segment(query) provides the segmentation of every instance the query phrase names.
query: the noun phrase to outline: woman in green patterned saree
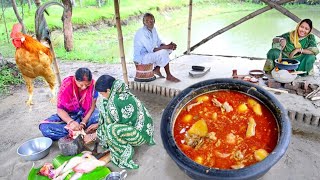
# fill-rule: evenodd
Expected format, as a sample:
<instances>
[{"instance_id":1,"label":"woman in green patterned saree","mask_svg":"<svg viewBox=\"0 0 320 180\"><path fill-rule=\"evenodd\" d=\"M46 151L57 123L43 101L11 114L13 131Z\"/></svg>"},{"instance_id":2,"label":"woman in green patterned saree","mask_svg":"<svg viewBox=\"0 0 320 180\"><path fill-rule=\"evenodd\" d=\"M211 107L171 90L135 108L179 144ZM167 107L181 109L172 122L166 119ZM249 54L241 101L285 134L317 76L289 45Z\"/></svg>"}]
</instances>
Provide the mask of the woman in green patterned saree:
<instances>
[{"instance_id":1,"label":"woman in green patterned saree","mask_svg":"<svg viewBox=\"0 0 320 180\"><path fill-rule=\"evenodd\" d=\"M273 39L272 47L267 54L267 58L266 62L264 66L264 72L270 73L274 67L274 62L279 56L282 48L282 58L290 58L298 60L300 64L297 71L306 71L306 75L312 75L313 71L313 65L316 59L316 56L319 52L315 38L313 34L310 34L313 27L311 19L304 19L298 24L295 30L284 34Z\"/></svg>"},{"instance_id":2,"label":"woman in green patterned saree","mask_svg":"<svg viewBox=\"0 0 320 180\"><path fill-rule=\"evenodd\" d=\"M126 168L137 169L139 166L131 159L134 154L134 146L139 146L145 143L149 145L154 145L155 143L153 137L154 128L152 119L149 113L142 103L131 93L125 83L108 75L101 75L96 82L95 88L103 98L98 110L100 110L99 121L96 132L85 136L83 140L87 143L96 139L97 137L100 141L100 145L106 149L110 149L112 162L121 168Z\"/></svg>"}]
</instances>

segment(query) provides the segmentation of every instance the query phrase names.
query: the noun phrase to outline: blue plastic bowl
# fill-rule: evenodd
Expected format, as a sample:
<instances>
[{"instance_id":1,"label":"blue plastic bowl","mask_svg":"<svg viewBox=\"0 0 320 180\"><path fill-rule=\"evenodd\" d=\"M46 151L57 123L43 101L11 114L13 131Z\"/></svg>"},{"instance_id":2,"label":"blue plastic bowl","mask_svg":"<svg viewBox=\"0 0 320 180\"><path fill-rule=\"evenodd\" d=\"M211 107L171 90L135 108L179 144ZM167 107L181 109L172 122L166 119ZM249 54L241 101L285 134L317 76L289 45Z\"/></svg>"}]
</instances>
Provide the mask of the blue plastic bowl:
<instances>
[{"instance_id":1,"label":"blue plastic bowl","mask_svg":"<svg viewBox=\"0 0 320 180\"><path fill-rule=\"evenodd\" d=\"M298 60L286 58L282 58L282 59L281 63L279 63L277 58L275 61L275 66L277 66L281 71L281 69L286 70L296 70L299 66L300 62ZM288 62L288 64L283 64L284 61Z\"/></svg>"}]
</instances>

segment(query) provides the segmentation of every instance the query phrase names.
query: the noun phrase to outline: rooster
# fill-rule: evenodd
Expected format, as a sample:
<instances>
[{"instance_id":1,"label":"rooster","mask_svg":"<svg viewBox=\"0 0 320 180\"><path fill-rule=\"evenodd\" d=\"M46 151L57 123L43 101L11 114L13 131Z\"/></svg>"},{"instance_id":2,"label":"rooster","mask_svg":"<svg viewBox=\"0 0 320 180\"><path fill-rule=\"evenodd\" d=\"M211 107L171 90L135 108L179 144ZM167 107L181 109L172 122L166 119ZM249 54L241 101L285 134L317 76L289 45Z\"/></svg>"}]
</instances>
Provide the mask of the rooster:
<instances>
[{"instance_id":1,"label":"rooster","mask_svg":"<svg viewBox=\"0 0 320 180\"><path fill-rule=\"evenodd\" d=\"M51 66L53 60L53 56L49 48L45 46L41 43L30 36L25 34L21 33L22 25L18 23L13 26L12 31L10 35L13 44L16 48L15 57L16 64L22 75L22 76L26 83L26 87L29 95L29 97L26 103L30 106L32 105L33 89L33 81L36 77L40 76L44 77L44 78L49 85L51 91L53 96L50 102L54 102L55 96L55 84L56 78Z\"/></svg>"}]
</instances>

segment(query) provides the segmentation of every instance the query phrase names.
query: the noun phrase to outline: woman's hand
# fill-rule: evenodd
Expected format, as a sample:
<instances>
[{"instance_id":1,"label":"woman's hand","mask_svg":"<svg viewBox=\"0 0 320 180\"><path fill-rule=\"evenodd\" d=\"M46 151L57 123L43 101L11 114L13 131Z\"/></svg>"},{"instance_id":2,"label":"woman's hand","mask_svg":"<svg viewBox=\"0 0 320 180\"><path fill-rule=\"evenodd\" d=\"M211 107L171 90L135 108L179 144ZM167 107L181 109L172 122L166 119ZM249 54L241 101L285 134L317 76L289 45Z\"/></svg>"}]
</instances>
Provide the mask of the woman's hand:
<instances>
[{"instance_id":1,"label":"woman's hand","mask_svg":"<svg viewBox=\"0 0 320 180\"><path fill-rule=\"evenodd\" d=\"M72 129L70 130L77 131L82 129L82 128L79 124L78 122L73 120L73 122L72 120L69 124L68 122L70 128Z\"/></svg>"},{"instance_id":2,"label":"woman's hand","mask_svg":"<svg viewBox=\"0 0 320 180\"><path fill-rule=\"evenodd\" d=\"M85 133L89 134L87 133L93 133L97 130L98 126L98 123L97 123L90 125L85 131Z\"/></svg>"},{"instance_id":3,"label":"woman's hand","mask_svg":"<svg viewBox=\"0 0 320 180\"><path fill-rule=\"evenodd\" d=\"M293 58L299 51L300 53L300 49L298 48L297 48L291 52L289 56L289 58Z\"/></svg>"},{"instance_id":4,"label":"woman's hand","mask_svg":"<svg viewBox=\"0 0 320 180\"><path fill-rule=\"evenodd\" d=\"M286 45L286 39L282 38L284 39L280 39L280 44L282 48L283 50Z\"/></svg>"}]
</instances>

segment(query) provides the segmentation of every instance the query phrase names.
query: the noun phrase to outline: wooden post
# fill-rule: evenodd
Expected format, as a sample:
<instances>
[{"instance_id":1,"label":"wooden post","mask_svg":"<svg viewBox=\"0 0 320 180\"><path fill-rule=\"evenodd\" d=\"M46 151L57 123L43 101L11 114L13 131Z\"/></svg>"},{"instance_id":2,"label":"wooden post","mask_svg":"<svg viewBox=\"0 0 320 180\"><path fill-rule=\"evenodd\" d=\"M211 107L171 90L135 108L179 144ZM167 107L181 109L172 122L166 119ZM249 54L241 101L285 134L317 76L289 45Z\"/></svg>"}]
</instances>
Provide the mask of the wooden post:
<instances>
[{"instance_id":1,"label":"wooden post","mask_svg":"<svg viewBox=\"0 0 320 180\"><path fill-rule=\"evenodd\" d=\"M192 12L192 0L189 0L189 13L188 28L188 34L187 49L187 54L190 54L190 50L191 38L191 28Z\"/></svg>"},{"instance_id":2,"label":"wooden post","mask_svg":"<svg viewBox=\"0 0 320 180\"><path fill-rule=\"evenodd\" d=\"M260 0L262 1L273 8L274 8L280 12L293 20L298 23L302 20L294 14L289 11L281 6L275 3L270 1L271 0ZM312 31L312 33L320 38L320 31L315 28L313 28Z\"/></svg>"},{"instance_id":3,"label":"wooden post","mask_svg":"<svg viewBox=\"0 0 320 180\"><path fill-rule=\"evenodd\" d=\"M52 43L50 43L50 50L52 54L53 58L53 65L55 72L58 84L58 87L62 86L61 85L61 79L60 72L58 64L56 57L56 55L54 49L52 45Z\"/></svg>"},{"instance_id":4,"label":"wooden post","mask_svg":"<svg viewBox=\"0 0 320 180\"><path fill-rule=\"evenodd\" d=\"M118 35L119 47L120 51L120 55L122 67L124 82L127 84L129 84L128 80L126 64L124 51L123 42L123 37L121 27L120 17L119 8L119 2L118 0L114 0L114 4L116 19L116 24Z\"/></svg>"},{"instance_id":5,"label":"wooden post","mask_svg":"<svg viewBox=\"0 0 320 180\"><path fill-rule=\"evenodd\" d=\"M236 26L254 17L267 11L272 9L272 7L268 6L263 8L262 8L248 15L221 29L207 37L201 41L190 48L190 51L192 51L201 45L205 43L216 36L217 36ZM282 0L276 3L281 4L283 4L294 0ZM187 52L187 51L183 53L186 54Z\"/></svg>"}]
</instances>

